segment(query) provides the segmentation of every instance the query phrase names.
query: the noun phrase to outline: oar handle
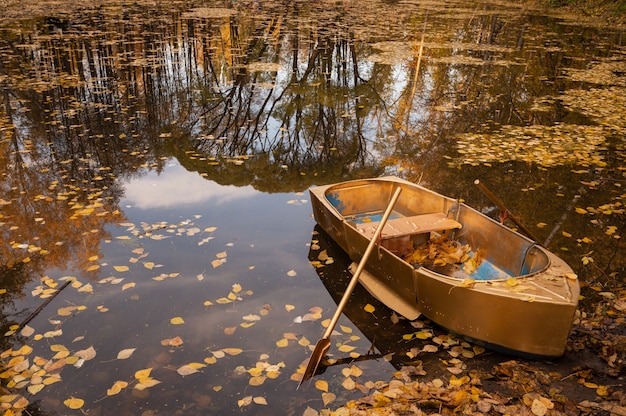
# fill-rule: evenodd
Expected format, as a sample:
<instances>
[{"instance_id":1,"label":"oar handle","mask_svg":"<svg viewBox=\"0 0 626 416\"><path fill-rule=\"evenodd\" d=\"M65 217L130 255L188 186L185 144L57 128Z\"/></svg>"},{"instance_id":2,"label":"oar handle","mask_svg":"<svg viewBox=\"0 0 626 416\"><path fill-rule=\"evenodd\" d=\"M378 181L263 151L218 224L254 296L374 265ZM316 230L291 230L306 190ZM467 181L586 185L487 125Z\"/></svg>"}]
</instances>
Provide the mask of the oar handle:
<instances>
[{"instance_id":1,"label":"oar handle","mask_svg":"<svg viewBox=\"0 0 626 416\"><path fill-rule=\"evenodd\" d=\"M523 224L519 218L514 215L508 209L500 200L497 196L490 191L485 185L481 183L479 179L475 179L474 184L499 208L501 212L505 212L508 213L510 219L529 237L536 242L538 242L538 240L530 230Z\"/></svg>"},{"instance_id":2,"label":"oar handle","mask_svg":"<svg viewBox=\"0 0 626 416\"><path fill-rule=\"evenodd\" d=\"M359 276L364 268L369 257L374 248L391 213L400 195L402 188L398 187L393 195L387 208L383 215L381 220L362 257L357 268L348 285L329 324L322 338L329 338L337 323L342 312L346 305L353 290L358 282Z\"/></svg>"}]
</instances>

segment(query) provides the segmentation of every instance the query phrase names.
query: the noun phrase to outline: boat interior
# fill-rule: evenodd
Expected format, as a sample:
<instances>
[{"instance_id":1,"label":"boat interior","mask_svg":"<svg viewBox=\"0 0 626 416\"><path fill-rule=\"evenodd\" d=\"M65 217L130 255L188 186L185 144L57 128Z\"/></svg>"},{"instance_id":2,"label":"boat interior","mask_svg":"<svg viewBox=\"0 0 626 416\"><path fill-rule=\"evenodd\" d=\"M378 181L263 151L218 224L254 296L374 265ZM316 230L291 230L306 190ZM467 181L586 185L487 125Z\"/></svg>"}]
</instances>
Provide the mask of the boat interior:
<instances>
[{"instance_id":1,"label":"boat interior","mask_svg":"<svg viewBox=\"0 0 626 416\"><path fill-rule=\"evenodd\" d=\"M373 236L388 202L397 186L404 188L382 232L381 245L393 253L417 267L424 267L439 274L459 279L488 280L501 280L513 277L527 277L546 269L550 263L547 253L536 243L460 202L417 185L383 180L363 180L333 186L326 191L326 198L348 224L370 239ZM426 256L415 256L416 251L426 249ZM438 251L442 253L440 258L436 258Z\"/></svg>"}]
</instances>

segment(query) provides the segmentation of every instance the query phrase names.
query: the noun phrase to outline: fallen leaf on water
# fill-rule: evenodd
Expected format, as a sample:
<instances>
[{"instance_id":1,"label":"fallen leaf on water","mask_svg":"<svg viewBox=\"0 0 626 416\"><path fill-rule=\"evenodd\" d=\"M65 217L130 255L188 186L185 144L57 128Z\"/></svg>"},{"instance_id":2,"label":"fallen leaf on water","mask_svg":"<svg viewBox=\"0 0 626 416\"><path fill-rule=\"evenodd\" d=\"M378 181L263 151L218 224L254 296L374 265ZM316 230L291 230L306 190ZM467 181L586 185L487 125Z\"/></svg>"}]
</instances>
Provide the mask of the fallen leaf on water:
<instances>
[{"instance_id":1,"label":"fallen leaf on water","mask_svg":"<svg viewBox=\"0 0 626 416\"><path fill-rule=\"evenodd\" d=\"M239 354L243 352L243 350L239 348L225 348L221 350L230 355L234 356Z\"/></svg>"},{"instance_id":2,"label":"fallen leaf on water","mask_svg":"<svg viewBox=\"0 0 626 416\"><path fill-rule=\"evenodd\" d=\"M82 408L84 404L84 400L80 399L81 398L70 397L64 401L64 403L68 408L73 409L78 409Z\"/></svg>"},{"instance_id":3,"label":"fallen leaf on water","mask_svg":"<svg viewBox=\"0 0 626 416\"><path fill-rule=\"evenodd\" d=\"M96 355L96 351L92 345L88 348L83 350L77 351L74 355L80 358L82 358L86 361L93 359Z\"/></svg>"},{"instance_id":4,"label":"fallen leaf on water","mask_svg":"<svg viewBox=\"0 0 626 416\"><path fill-rule=\"evenodd\" d=\"M254 386L259 386L263 384L266 379L266 377L262 376L254 376L256 377L251 377L249 381L249 385Z\"/></svg>"},{"instance_id":5,"label":"fallen leaf on water","mask_svg":"<svg viewBox=\"0 0 626 416\"><path fill-rule=\"evenodd\" d=\"M120 393L122 389L127 387L128 383L125 381L116 381L111 388L107 389L107 396L111 396Z\"/></svg>"},{"instance_id":6,"label":"fallen leaf on water","mask_svg":"<svg viewBox=\"0 0 626 416\"><path fill-rule=\"evenodd\" d=\"M326 392L324 393L322 393L322 398L324 406L326 406L330 403L334 401L336 399L336 395L334 393L330 393Z\"/></svg>"},{"instance_id":7,"label":"fallen leaf on water","mask_svg":"<svg viewBox=\"0 0 626 416\"><path fill-rule=\"evenodd\" d=\"M253 402L260 405L267 405L267 402L265 398L261 396L258 396L253 398Z\"/></svg>"},{"instance_id":8,"label":"fallen leaf on water","mask_svg":"<svg viewBox=\"0 0 626 416\"><path fill-rule=\"evenodd\" d=\"M365 305L364 310L369 313L373 313L375 311L375 307L369 303Z\"/></svg>"},{"instance_id":9,"label":"fallen leaf on water","mask_svg":"<svg viewBox=\"0 0 626 416\"><path fill-rule=\"evenodd\" d=\"M196 365L187 364L182 366L177 369L177 373L182 376L185 376L193 374L199 372L199 371Z\"/></svg>"},{"instance_id":10,"label":"fallen leaf on water","mask_svg":"<svg viewBox=\"0 0 626 416\"><path fill-rule=\"evenodd\" d=\"M117 359L127 359L133 354L136 349L137 348L131 348L129 349L124 349L119 352L117 356Z\"/></svg>"},{"instance_id":11,"label":"fallen leaf on water","mask_svg":"<svg viewBox=\"0 0 626 416\"><path fill-rule=\"evenodd\" d=\"M180 325L185 323L183 318L181 317L173 317L175 318L171 318L170 323L173 325Z\"/></svg>"},{"instance_id":12,"label":"fallen leaf on water","mask_svg":"<svg viewBox=\"0 0 626 416\"><path fill-rule=\"evenodd\" d=\"M148 368L136 371L134 376L135 378L136 379L140 381L149 377L152 370L152 367Z\"/></svg>"},{"instance_id":13,"label":"fallen leaf on water","mask_svg":"<svg viewBox=\"0 0 626 416\"><path fill-rule=\"evenodd\" d=\"M318 379L317 381L316 379L315 385L316 389L320 390L324 392L328 392L328 383L324 380Z\"/></svg>"},{"instance_id":14,"label":"fallen leaf on water","mask_svg":"<svg viewBox=\"0 0 626 416\"><path fill-rule=\"evenodd\" d=\"M116 271L119 272L125 272L129 270L129 267L124 265L116 265L118 266L113 266Z\"/></svg>"},{"instance_id":15,"label":"fallen leaf on water","mask_svg":"<svg viewBox=\"0 0 626 416\"><path fill-rule=\"evenodd\" d=\"M290 277L295 277L297 274L298 273L294 270L292 269L288 271L287 274Z\"/></svg>"},{"instance_id":16,"label":"fallen leaf on water","mask_svg":"<svg viewBox=\"0 0 626 416\"><path fill-rule=\"evenodd\" d=\"M247 396L239 400L238 401L238 407L244 407L250 405L252 402L253 397L251 396Z\"/></svg>"}]
</instances>

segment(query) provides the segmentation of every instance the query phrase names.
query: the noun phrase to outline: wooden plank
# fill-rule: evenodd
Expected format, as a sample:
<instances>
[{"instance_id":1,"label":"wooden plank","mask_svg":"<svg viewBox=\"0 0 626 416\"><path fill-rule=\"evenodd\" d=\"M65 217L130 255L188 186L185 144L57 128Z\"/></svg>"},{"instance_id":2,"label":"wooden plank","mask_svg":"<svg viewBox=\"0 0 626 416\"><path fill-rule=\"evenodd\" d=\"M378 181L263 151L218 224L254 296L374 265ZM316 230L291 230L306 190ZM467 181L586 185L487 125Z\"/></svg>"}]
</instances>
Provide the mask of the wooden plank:
<instances>
[{"instance_id":1,"label":"wooden plank","mask_svg":"<svg viewBox=\"0 0 626 416\"><path fill-rule=\"evenodd\" d=\"M434 231L441 231L462 228L461 224L453 219L447 218L445 213L434 213L390 219L383 229L381 237L383 240L411 235L427 233ZM364 235L369 238L373 236L379 222L364 223L357 224L357 229Z\"/></svg>"}]
</instances>

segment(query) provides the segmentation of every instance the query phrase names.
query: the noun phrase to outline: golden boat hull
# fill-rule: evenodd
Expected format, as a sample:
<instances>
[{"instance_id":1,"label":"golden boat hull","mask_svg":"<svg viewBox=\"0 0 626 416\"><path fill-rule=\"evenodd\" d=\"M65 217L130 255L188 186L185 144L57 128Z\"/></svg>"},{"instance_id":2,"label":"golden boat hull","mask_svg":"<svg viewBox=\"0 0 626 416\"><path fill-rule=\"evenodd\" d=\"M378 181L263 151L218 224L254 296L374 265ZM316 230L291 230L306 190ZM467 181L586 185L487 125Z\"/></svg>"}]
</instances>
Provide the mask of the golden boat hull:
<instances>
[{"instance_id":1,"label":"golden boat hull","mask_svg":"<svg viewBox=\"0 0 626 416\"><path fill-rule=\"evenodd\" d=\"M564 353L580 291L578 280L572 270L564 261L538 244L458 201L396 177L384 177L316 187L310 190L315 221L347 252L353 261L358 262L364 253L378 218L397 186L403 189L391 219L383 229L381 242L370 258L359 281L375 297L400 314L412 320L422 315L455 333L495 349L528 356L557 357ZM471 246L470 259L466 264L474 264L474 268L438 264L426 267L409 263L406 259L413 249L438 235L445 235L460 245Z\"/></svg>"}]
</instances>

